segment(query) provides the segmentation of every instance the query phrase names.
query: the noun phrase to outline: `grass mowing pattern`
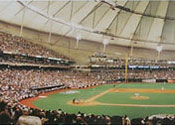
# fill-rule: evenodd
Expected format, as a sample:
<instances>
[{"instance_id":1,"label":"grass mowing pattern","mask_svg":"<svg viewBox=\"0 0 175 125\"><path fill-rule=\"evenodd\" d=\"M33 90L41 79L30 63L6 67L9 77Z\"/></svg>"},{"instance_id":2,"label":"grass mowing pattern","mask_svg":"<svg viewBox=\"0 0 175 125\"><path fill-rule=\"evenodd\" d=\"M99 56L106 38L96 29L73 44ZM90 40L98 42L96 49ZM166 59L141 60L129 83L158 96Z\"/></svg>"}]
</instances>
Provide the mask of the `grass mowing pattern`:
<instances>
[{"instance_id":1,"label":"grass mowing pattern","mask_svg":"<svg viewBox=\"0 0 175 125\"><path fill-rule=\"evenodd\" d=\"M130 118L141 117L145 117L149 115L158 114L171 114L175 113L175 108L171 108L145 107L138 107L108 106L86 106L88 107L73 106L69 105L66 103L74 98L87 100L85 99L87 99L102 92L111 88L113 88L113 85L102 85L104 86L99 86L95 88L93 88L82 90L76 90L80 92L79 93L69 94L61 94L61 93L50 95L50 96L46 98L40 99L34 102L34 105L42 109L53 110L60 108L64 111L70 113L76 113L79 111L86 113L102 114L115 115L122 115L127 114ZM95 100L97 101L105 103L109 103L118 104L120 103L127 104L175 104L175 94L155 93L140 93L141 96L147 96L151 98L148 100L133 100L129 98L135 94L133 93L109 93ZM152 89L160 89L164 86L164 89L175 89L175 84L157 84L159 83L153 84L148 84L143 83L139 84L119 84L115 85L117 89L118 88L131 88Z\"/></svg>"}]
</instances>

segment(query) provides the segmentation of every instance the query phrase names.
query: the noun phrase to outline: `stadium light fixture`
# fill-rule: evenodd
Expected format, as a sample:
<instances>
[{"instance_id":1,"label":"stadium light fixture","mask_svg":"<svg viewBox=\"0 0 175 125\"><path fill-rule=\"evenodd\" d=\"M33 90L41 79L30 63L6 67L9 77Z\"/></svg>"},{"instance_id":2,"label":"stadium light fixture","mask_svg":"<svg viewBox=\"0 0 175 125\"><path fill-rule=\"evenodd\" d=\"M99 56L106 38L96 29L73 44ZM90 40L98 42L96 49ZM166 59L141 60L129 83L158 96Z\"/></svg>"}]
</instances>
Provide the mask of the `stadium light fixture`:
<instances>
[{"instance_id":1,"label":"stadium light fixture","mask_svg":"<svg viewBox=\"0 0 175 125\"><path fill-rule=\"evenodd\" d=\"M103 38L103 43L104 47L103 48L103 52L107 51L106 50L106 47L109 43L110 39L108 38Z\"/></svg>"},{"instance_id":2,"label":"stadium light fixture","mask_svg":"<svg viewBox=\"0 0 175 125\"><path fill-rule=\"evenodd\" d=\"M160 53L162 51L163 47L162 45L158 45L156 48L156 50Z\"/></svg>"},{"instance_id":3,"label":"stadium light fixture","mask_svg":"<svg viewBox=\"0 0 175 125\"><path fill-rule=\"evenodd\" d=\"M76 44L76 48L78 48L79 44L79 42L82 38L81 34L79 33L77 33L76 36L76 40L77 40Z\"/></svg>"},{"instance_id":4,"label":"stadium light fixture","mask_svg":"<svg viewBox=\"0 0 175 125\"><path fill-rule=\"evenodd\" d=\"M76 36L77 41L80 41L82 37L80 33L79 32Z\"/></svg>"},{"instance_id":5,"label":"stadium light fixture","mask_svg":"<svg viewBox=\"0 0 175 125\"><path fill-rule=\"evenodd\" d=\"M110 40L106 38L104 38L103 41L103 43L105 46L108 45Z\"/></svg>"},{"instance_id":6,"label":"stadium light fixture","mask_svg":"<svg viewBox=\"0 0 175 125\"><path fill-rule=\"evenodd\" d=\"M156 48L157 52L158 52L158 56L156 61L160 59L160 53L162 52L163 46L162 45L158 45Z\"/></svg>"}]
</instances>

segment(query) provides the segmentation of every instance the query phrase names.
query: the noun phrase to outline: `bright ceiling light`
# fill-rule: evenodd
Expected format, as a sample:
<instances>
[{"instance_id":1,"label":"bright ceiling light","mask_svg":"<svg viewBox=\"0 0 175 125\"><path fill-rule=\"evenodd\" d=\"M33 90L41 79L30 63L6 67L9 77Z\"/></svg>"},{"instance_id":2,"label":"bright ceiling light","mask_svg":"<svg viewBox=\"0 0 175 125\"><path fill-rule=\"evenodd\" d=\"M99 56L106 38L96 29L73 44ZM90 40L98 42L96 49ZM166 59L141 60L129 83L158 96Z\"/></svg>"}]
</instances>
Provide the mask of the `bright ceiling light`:
<instances>
[{"instance_id":1,"label":"bright ceiling light","mask_svg":"<svg viewBox=\"0 0 175 125\"><path fill-rule=\"evenodd\" d=\"M106 38L103 39L103 44L106 45L108 45L110 40Z\"/></svg>"},{"instance_id":2,"label":"bright ceiling light","mask_svg":"<svg viewBox=\"0 0 175 125\"><path fill-rule=\"evenodd\" d=\"M156 50L160 53L162 51L163 47L162 45L158 45L156 48Z\"/></svg>"},{"instance_id":3,"label":"bright ceiling light","mask_svg":"<svg viewBox=\"0 0 175 125\"><path fill-rule=\"evenodd\" d=\"M80 33L79 32L76 36L77 41L81 40L82 37Z\"/></svg>"}]
</instances>

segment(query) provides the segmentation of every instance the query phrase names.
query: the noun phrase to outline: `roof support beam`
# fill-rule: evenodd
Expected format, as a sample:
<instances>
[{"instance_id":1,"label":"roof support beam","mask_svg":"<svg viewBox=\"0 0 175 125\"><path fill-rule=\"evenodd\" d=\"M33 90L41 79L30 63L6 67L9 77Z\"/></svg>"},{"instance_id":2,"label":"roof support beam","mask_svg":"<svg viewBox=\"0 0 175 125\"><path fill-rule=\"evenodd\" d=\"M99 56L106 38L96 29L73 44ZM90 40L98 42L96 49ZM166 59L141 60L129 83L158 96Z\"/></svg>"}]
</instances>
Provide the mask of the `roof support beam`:
<instances>
[{"instance_id":1,"label":"roof support beam","mask_svg":"<svg viewBox=\"0 0 175 125\"><path fill-rule=\"evenodd\" d=\"M73 14L73 8L74 10L73 5L73 0L71 3L71 7L70 12L71 10L70 15L70 19L69 20L71 21Z\"/></svg>"},{"instance_id":2,"label":"roof support beam","mask_svg":"<svg viewBox=\"0 0 175 125\"><path fill-rule=\"evenodd\" d=\"M18 3L37 14L38 14L44 18L52 20L53 22L61 24L68 27L72 27L72 23L68 21L66 22L60 18L58 17L49 16L48 14L43 11L42 11L34 6L30 5L27 5L25 2L21 1L17 1ZM75 28L82 31L89 33L92 33L96 35L96 36L105 35L121 39L122 40L130 41L130 38L126 37L123 37L115 35L111 33L107 33L102 31L91 29L93 28L88 27L78 24L74 26L76 27ZM149 40L140 39L136 40L141 43L145 43L145 42L149 43L153 43L157 44L157 41L153 40ZM163 44L174 45L174 43L170 43L166 42L167 43L161 43ZM83 15L84 16L86 13ZM117 45L117 40L116 43Z\"/></svg>"},{"instance_id":3,"label":"roof support beam","mask_svg":"<svg viewBox=\"0 0 175 125\"><path fill-rule=\"evenodd\" d=\"M24 19L26 7L24 7L22 16L21 27L20 32L20 36L22 36L23 29Z\"/></svg>"},{"instance_id":4,"label":"roof support beam","mask_svg":"<svg viewBox=\"0 0 175 125\"><path fill-rule=\"evenodd\" d=\"M67 2L58 10L53 14L53 18L54 17L65 7L71 2L69 1Z\"/></svg>"},{"instance_id":5,"label":"roof support beam","mask_svg":"<svg viewBox=\"0 0 175 125\"><path fill-rule=\"evenodd\" d=\"M92 24L92 28L94 28L95 24L96 11L96 9L93 13L93 19Z\"/></svg>"},{"instance_id":6,"label":"roof support beam","mask_svg":"<svg viewBox=\"0 0 175 125\"><path fill-rule=\"evenodd\" d=\"M51 39L52 31L52 27L53 23L51 19L50 21L50 27L49 31L50 29L49 33L48 42L51 43Z\"/></svg>"},{"instance_id":7,"label":"roof support beam","mask_svg":"<svg viewBox=\"0 0 175 125\"><path fill-rule=\"evenodd\" d=\"M73 13L73 16L75 16L82 8L86 6L87 3L88 5L88 2L85 2L82 6Z\"/></svg>"},{"instance_id":8,"label":"roof support beam","mask_svg":"<svg viewBox=\"0 0 175 125\"><path fill-rule=\"evenodd\" d=\"M47 10L47 14L49 14L50 4L50 0L48 2Z\"/></svg>"},{"instance_id":9,"label":"roof support beam","mask_svg":"<svg viewBox=\"0 0 175 125\"><path fill-rule=\"evenodd\" d=\"M100 22L101 21L102 21L105 16L110 10L110 8L108 8L105 12L97 22L95 22L95 24L93 28L95 28Z\"/></svg>"},{"instance_id":10,"label":"roof support beam","mask_svg":"<svg viewBox=\"0 0 175 125\"><path fill-rule=\"evenodd\" d=\"M24 10L25 7L23 7L14 15L16 16L23 10ZM33 1L34 0L30 1L27 5L30 5Z\"/></svg>"}]
</instances>

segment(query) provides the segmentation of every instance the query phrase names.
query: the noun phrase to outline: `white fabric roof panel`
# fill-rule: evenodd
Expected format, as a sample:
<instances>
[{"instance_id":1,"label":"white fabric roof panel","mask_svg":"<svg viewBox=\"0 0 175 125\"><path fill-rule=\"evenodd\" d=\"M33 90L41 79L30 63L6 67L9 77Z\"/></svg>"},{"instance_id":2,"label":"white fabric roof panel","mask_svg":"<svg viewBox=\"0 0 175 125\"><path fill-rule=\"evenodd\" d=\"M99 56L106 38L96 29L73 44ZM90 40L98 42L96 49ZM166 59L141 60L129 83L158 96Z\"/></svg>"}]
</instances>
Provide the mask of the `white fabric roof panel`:
<instances>
[{"instance_id":1,"label":"white fabric roof panel","mask_svg":"<svg viewBox=\"0 0 175 125\"><path fill-rule=\"evenodd\" d=\"M40 1L24 1L0 1L0 20L20 25L23 23L24 26L43 31L50 32L58 34L76 38L77 33L81 34L82 39L90 40L102 43L104 37L110 36L112 38L109 43L120 45L131 46L134 42L134 46L150 48L154 48L158 45L162 45L167 49L171 50L171 49L175 50L175 1L157 1L149 0L131 1L127 0L113 1L59 1L46 1L48 0Z\"/></svg>"},{"instance_id":2,"label":"white fabric roof panel","mask_svg":"<svg viewBox=\"0 0 175 125\"><path fill-rule=\"evenodd\" d=\"M135 32L140 20L142 16L141 15L133 14L130 18L125 26L125 27L122 33L121 32L121 36L125 36L124 35L127 37L132 38ZM138 6L138 8L136 8L136 10L143 13L145 10L149 2L150 1L143 1L145 2L140 2Z\"/></svg>"}]
</instances>

